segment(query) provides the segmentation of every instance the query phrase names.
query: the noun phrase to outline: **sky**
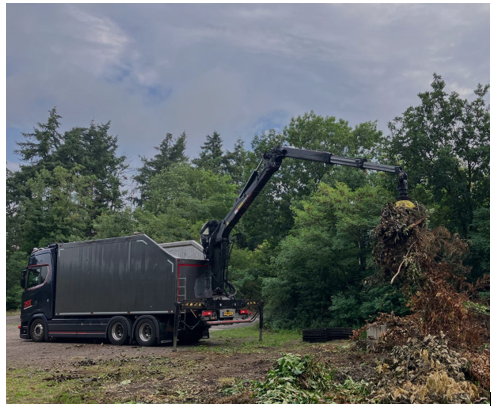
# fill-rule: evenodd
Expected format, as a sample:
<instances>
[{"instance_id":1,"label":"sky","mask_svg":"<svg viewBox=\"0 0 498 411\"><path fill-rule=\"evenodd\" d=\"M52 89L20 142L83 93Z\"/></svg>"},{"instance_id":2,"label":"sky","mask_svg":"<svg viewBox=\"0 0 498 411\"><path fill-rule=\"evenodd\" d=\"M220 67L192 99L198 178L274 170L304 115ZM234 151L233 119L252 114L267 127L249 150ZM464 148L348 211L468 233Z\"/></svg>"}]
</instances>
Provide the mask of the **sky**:
<instances>
[{"instance_id":1,"label":"sky","mask_svg":"<svg viewBox=\"0 0 498 411\"><path fill-rule=\"evenodd\" d=\"M387 123L418 101L417 93L429 90L433 73L441 74L449 89L470 100L478 83L490 83L490 4L125 4L7 4L6 91L6 157L8 168L18 169L19 158L13 153L17 142L38 123L46 120L50 109L55 106L62 117L62 130L86 126L93 120L99 123L111 121L111 134L118 136L119 154L127 155L132 170L140 165L139 155L150 157L168 131L177 136L185 130L187 137L187 155L196 157L206 136L216 130L221 134L225 149L232 149L237 138L243 138L248 149L254 135L272 128L280 130L294 117L310 111L347 120L353 126L362 122L377 120L380 129L387 133Z\"/></svg>"}]
</instances>

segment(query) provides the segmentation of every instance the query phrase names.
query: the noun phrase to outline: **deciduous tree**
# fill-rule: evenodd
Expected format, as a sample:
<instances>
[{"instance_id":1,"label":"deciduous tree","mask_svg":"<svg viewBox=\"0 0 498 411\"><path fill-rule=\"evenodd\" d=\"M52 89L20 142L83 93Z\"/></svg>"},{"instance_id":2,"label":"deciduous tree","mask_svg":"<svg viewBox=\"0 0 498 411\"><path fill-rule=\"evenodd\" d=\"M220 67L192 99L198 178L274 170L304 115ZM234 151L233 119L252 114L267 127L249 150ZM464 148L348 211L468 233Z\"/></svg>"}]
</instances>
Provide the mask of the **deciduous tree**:
<instances>
[{"instance_id":1,"label":"deciduous tree","mask_svg":"<svg viewBox=\"0 0 498 411\"><path fill-rule=\"evenodd\" d=\"M490 85L478 85L475 91L475 98L471 101L462 98L455 92L447 92L445 83L440 75L434 74L431 91L419 93L420 105L410 107L401 115L388 124L391 134L386 146L392 159L404 165L409 175L413 198L425 204L432 204L435 210L432 216L433 223L444 225L453 231L457 231L465 238L469 238L475 210L489 203L490 161L490 112L485 100Z\"/></svg>"}]
</instances>

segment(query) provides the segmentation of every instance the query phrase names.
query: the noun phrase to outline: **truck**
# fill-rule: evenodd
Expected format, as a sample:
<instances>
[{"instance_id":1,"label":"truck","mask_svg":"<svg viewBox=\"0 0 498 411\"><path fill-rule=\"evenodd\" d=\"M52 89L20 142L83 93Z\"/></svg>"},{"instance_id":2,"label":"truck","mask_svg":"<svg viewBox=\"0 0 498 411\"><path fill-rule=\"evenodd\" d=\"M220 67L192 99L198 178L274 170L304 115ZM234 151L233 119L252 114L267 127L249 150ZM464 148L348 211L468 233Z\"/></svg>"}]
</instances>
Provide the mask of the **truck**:
<instances>
[{"instance_id":1,"label":"truck","mask_svg":"<svg viewBox=\"0 0 498 411\"><path fill-rule=\"evenodd\" d=\"M55 243L32 251L26 268L21 275L22 296L20 338L41 342L56 338L86 338L106 340L115 345L135 343L144 347L171 342L175 351L178 341L189 344L209 337L210 326L253 322L259 318L259 339L262 339L264 301L236 297L237 290L229 280L230 233L285 158L290 158L397 174L398 206L413 207L408 194L407 174L400 167L369 162L365 159L340 157L326 152L279 146L263 154L261 160L223 220L210 220L201 228L200 243L193 241L159 244L144 234L138 233L124 237L66 243Z\"/></svg>"}]
</instances>

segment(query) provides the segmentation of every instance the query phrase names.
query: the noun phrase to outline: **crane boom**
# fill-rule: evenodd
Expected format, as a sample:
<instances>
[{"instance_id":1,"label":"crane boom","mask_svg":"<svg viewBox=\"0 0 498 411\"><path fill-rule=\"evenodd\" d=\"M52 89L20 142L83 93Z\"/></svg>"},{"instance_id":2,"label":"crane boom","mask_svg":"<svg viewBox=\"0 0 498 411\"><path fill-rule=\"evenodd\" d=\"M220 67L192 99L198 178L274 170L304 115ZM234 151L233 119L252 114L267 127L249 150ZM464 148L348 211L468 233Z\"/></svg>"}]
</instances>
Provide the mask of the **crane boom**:
<instances>
[{"instance_id":1,"label":"crane boom","mask_svg":"<svg viewBox=\"0 0 498 411\"><path fill-rule=\"evenodd\" d=\"M398 178L398 201L409 201L407 176L401 167L368 162L364 159L340 157L327 152L309 150L283 146L278 146L262 155L262 159L237 198L232 208L222 221L212 220L205 223L201 231L201 240L205 256L209 260L212 276L214 293L229 295L225 290L225 284L235 291L234 287L228 282L229 238L230 233L275 172L279 169L284 158L291 158L328 164L346 166L369 170L380 171L397 174Z\"/></svg>"}]
</instances>

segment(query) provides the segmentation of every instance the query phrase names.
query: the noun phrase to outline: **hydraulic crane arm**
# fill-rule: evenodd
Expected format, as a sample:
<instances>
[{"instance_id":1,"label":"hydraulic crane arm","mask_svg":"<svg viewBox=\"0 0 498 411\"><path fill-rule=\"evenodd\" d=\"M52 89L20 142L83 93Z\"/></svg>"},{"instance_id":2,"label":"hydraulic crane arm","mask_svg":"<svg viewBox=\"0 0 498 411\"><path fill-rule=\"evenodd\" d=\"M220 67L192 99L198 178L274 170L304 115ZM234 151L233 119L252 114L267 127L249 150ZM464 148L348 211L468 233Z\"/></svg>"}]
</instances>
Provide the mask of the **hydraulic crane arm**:
<instances>
[{"instance_id":1,"label":"hydraulic crane arm","mask_svg":"<svg viewBox=\"0 0 498 411\"><path fill-rule=\"evenodd\" d=\"M207 222L201 230L201 240L206 258L209 260L213 279L213 289L221 294L225 292L225 285L234 288L227 280L229 253L229 235L231 231L244 214L274 173L278 171L285 157L337 165L348 166L368 170L374 170L397 174L398 178L398 201L409 201L407 177L401 167L368 162L364 159L358 159L335 156L327 152L299 149L291 147L279 146L265 153L257 168L253 172L240 194L235 201L234 206L221 222L214 220Z\"/></svg>"}]
</instances>

